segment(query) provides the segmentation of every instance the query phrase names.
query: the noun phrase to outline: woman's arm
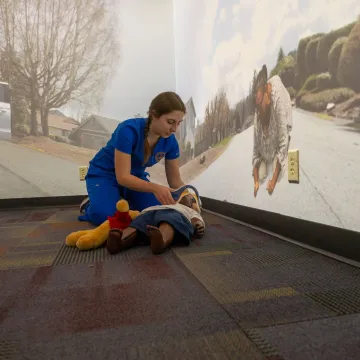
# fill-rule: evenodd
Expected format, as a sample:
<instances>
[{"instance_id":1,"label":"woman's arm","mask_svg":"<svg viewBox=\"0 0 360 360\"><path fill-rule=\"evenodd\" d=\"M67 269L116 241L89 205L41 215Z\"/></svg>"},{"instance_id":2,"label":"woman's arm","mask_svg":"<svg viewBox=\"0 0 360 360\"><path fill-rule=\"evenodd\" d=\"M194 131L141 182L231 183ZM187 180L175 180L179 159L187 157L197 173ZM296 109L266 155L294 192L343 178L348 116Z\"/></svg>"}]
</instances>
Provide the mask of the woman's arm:
<instances>
[{"instance_id":1,"label":"woman's arm","mask_svg":"<svg viewBox=\"0 0 360 360\"><path fill-rule=\"evenodd\" d=\"M170 188L177 189L182 186L185 185L181 178L178 159L180 155L180 151L178 142L174 134L172 138L172 143L170 149L165 156L165 169L166 173L167 181L170 187Z\"/></svg>"},{"instance_id":2,"label":"woman's arm","mask_svg":"<svg viewBox=\"0 0 360 360\"><path fill-rule=\"evenodd\" d=\"M165 205L176 204L172 196L169 188L164 186L140 179L135 176L131 175L131 155L121 152L115 149L115 168L116 178L119 184L129 189L141 192L146 192L153 193L158 200L161 204Z\"/></svg>"},{"instance_id":3,"label":"woman's arm","mask_svg":"<svg viewBox=\"0 0 360 360\"><path fill-rule=\"evenodd\" d=\"M119 184L129 189L141 192L154 192L156 185L147 181L143 180L131 175L131 156L134 146L139 140L139 134L134 129L134 128L128 125L125 122L119 125L119 126L114 134L114 163L116 179Z\"/></svg>"},{"instance_id":4,"label":"woman's arm","mask_svg":"<svg viewBox=\"0 0 360 360\"><path fill-rule=\"evenodd\" d=\"M136 191L143 192L154 192L155 188L157 184L152 183L138 178L135 176L131 175L131 155L121 152L115 148L115 170L116 178L119 184L125 187Z\"/></svg>"},{"instance_id":5,"label":"woman's arm","mask_svg":"<svg viewBox=\"0 0 360 360\"><path fill-rule=\"evenodd\" d=\"M258 170L260 163L260 156L258 136L258 128L257 128L260 124L257 123L261 121L257 118L257 114L255 114L254 117L253 137L253 144L252 163L253 169L254 169Z\"/></svg>"},{"instance_id":6,"label":"woman's arm","mask_svg":"<svg viewBox=\"0 0 360 360\"><path fill-rule=\"evenodd\" d=\"M185 185L181 178L179 167L178 159L174 159L170 160L171 159L165 159L165 170L168 183L170 188L177 189L184 185Z\"/></svg>"},{"instance_id":7,"label":"woman's arm","mask_svg":"<svg viewBox=\"0 0 360 360\"><path fill-rule=\"evenodd\" d=\"M258 131L257 127L258 125L257 123L258 121L256 113L254 117L253 139L253 152L252 157L253 173L252 173L254 180L254 195L256 198L259 187L259 175L260 159L260 155L258 137Z\"/></svg>"},{"instance_id":8,"label":"woman's arm","mask_svg":"<svg viewBox=\"0 0 360 360\"><path fill-rule=\"evenodd\" d=\"M273 181L276 183L280 170L284 167L287 160L289 143L289 139L288 124L292 122L292 107L290 97L286 89L282 88L278 96L275 106L275 115L278 129L277 132L277 149L276 153L277 161L277 165L273 177Z\"/></svg>"},{"instance_id":9,"label":"woman's arm","mask_svg":"<svg viewBox=\"0 0 360 360\"><path fill-rule=\"evenodd\" d=\"M276 159L276 165L271 179L268 183L267 187L267 191L272 194L274 190L276 185L281 171L284 167L287 159L288 153L289 140L288 125L292 123L292 109L291 100L288 92L284 86L282 85L278 91L276 101L274 105L275 111L275 115L277 126L277 150L275 155Z\"/></svg>"}]
</instances>

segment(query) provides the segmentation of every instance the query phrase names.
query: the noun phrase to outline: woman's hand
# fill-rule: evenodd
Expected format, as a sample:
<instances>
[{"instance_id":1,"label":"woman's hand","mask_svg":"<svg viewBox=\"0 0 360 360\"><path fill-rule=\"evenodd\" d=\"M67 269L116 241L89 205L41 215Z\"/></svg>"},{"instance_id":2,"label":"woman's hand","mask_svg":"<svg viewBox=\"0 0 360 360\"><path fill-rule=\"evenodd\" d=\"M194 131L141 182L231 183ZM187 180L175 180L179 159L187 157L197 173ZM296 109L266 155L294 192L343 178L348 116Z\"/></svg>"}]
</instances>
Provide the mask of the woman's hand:
<instances>
[{"instance_id":1,"label":"woman's hand","mask_svg":"<svg viewBox=\"0 0 360 360\"><path fill-rule=\"evenodd\" d=\"M155 189L154 187L153 193L159 202L163 205L172 205L176 203L172 196L171 191L173 191L173 189L171 189L168 187L161 185L156 184Z\"/></svg>"}]
</instances>

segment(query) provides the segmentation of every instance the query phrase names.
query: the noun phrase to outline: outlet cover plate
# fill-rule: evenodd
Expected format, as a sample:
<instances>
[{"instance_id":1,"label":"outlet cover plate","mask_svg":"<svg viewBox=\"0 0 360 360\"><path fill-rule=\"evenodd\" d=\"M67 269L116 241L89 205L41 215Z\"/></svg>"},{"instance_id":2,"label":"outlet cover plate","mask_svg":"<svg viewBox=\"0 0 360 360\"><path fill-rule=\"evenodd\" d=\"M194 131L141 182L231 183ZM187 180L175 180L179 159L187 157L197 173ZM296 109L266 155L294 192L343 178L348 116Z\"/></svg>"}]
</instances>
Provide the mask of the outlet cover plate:
<instances>
[{"instance_id":1,"label":"outlet cover plate","mask_svg":"<svg viewBox=\"0 0 360 360\"><path fill-rule=\"evenodd\" d=\"M84 181L88 170L88 167L86 166L83 166L79 167L79 177L80 181Z\"/></svg>"}]
</instances>

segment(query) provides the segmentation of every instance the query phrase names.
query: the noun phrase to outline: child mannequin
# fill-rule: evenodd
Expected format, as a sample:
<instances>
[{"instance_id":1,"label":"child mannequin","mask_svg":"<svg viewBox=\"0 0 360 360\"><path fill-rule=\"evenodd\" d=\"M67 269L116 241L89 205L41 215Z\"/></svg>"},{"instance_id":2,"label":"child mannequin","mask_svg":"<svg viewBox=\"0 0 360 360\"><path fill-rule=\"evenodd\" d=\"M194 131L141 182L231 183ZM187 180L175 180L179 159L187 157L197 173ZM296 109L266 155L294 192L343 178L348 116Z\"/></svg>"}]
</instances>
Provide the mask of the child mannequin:
<instances>
[{"instance_id":1,"label":"child mannequin","mask_svg":"<svg viewBox=\"0 0 360 360\"><path fill-rule=\"evenodd\" d=\"M109 234L106 245L109 253L114 254L137 245L145 244L149 244L153 254L161 254L172 244L190 244L192 236L201 237L204 235L205 227L197 197L194 193L185 190L175 205L157 205L145 209L134 219L129 227L123 230L117 229L112 229Z\"/></svg>"}]
</instances>

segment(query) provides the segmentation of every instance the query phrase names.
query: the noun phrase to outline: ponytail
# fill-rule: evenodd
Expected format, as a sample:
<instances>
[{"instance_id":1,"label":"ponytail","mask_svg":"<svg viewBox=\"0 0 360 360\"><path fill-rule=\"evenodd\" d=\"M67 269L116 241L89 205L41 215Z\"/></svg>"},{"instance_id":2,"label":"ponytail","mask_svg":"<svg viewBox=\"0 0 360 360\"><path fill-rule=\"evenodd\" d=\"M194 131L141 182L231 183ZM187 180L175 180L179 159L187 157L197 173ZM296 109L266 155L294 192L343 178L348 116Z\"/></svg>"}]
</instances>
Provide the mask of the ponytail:
<instances>
[{"instance_id":1,"label":"ponytail","mask_svg":"<svg viewBox=\"0 0 360 360\"><path fill-rule=\"evenodd\" d=\"M145 165L148 161L151 155L151 149L149 144L147 140L147 138L149 131L152 119L151 115L149 114L145 127L144 134L144 160L143 165Z\"/></svg>"}]
</instances>

